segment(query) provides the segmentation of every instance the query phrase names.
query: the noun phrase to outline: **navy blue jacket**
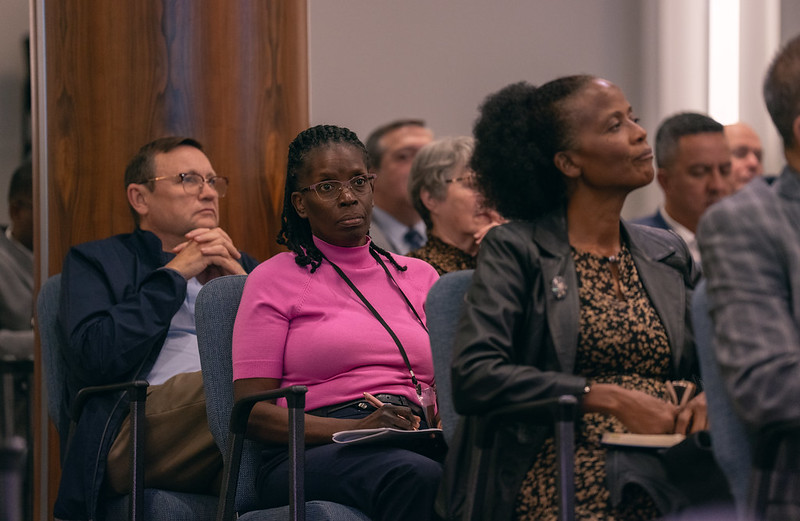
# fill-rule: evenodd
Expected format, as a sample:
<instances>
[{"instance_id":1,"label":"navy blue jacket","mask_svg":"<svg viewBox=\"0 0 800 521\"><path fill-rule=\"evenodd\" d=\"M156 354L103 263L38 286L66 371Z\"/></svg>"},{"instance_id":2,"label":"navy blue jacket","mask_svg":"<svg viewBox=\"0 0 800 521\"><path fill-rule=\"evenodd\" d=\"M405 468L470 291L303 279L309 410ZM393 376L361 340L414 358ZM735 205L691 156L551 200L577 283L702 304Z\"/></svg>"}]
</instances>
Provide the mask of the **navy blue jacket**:
<instances>
[{"instance_id":1,"label":"navy blue jacket","mask_svg":"<svg viewBox=\"0 0 800 521\"><path fill-rule=\"evenodd\" d=\"M664 219L660 212L656 211L655 213L649 216L643 217L633 221L631 221L635 224L639 224L662 229L669 230L672 228L669 225Z\"/></svg>"},{"instance_id":2,"label":"navy blue jacket","mask_svg":"<svg viewBox=\"0 0 800 521\"><path fill-rule=\"evenodd\" d=\"M65 259L62 272L59 318L66 342L64 355L68 369L66 396L72 401L80 388L91 385L101 385L136 379L148 374L154 364L166 337L172 318L185 300L187 283L177 271L161 268L175 256L163 251L161 241L153 233L137 229L133 232L83 244L71 248ZM92 398L86 405L74 432L66 454L62 454L62 475L54 512L57 519L96 519L106 467L107 455L128 410L127 395L121 393L113 396ZM240 262L248 273L258 262L243 253ZM60 433L62 439L69 433Z\"/></svg>"}]
</instances>

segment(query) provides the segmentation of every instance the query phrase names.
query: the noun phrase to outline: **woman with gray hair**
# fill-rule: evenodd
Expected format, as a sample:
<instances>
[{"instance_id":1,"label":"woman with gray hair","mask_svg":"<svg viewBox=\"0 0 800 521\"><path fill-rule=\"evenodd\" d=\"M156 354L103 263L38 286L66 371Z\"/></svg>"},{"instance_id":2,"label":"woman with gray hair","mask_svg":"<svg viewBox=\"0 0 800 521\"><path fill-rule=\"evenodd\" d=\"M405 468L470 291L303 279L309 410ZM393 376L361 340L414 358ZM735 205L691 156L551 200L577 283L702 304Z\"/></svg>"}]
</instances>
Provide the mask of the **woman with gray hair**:
<instances>
[{"instance_id":1,"label":"woman with gray hair","mask_svg":"<svg viewBox=\"0 0 800 521\"><path fill-rule=\"evenodd\" d=\"M485 205L485 200L477 188L475 176L469 165L474 146L474 138L463 136L437 140L420 149L413 161L409 178L409 192L415 208L426 224L428 240L422 248L411 252L407 255L424 260L433 266L440 275L452 271L474 268L480 240L490 228L504 221L498 213Z\"/></svg>"}]
</instances>

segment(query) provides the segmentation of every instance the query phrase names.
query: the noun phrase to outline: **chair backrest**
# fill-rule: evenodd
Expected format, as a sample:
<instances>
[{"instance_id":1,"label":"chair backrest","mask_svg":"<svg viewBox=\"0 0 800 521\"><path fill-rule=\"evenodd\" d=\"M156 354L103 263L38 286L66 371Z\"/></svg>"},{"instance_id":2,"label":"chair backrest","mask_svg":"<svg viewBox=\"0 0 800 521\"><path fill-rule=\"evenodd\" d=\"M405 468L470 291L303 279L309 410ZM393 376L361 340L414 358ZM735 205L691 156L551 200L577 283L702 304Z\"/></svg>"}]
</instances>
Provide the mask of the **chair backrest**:
<instances>
[{"instance_id":1,"label":"chair backrest","mask_svg":"<svg viewBox=\"0 0 800 521\"><path fill-rule=\"evenodd\" d=\"M65 342L58 318L61 278L61 274L55 274L46 280L42 285L37 300L37 309L36 322L40 337L43 374L46 384L46 400L48 413L60 436L62 458L65 453L65 445L69 430L70 419L67 413L68 409L66 401L66 376L67 372L66 363L63 357L63 347Z\"/></svg>"},{"instance_id":2,"label":"chair backrest","mask_svg":"<svg viewBox=\"0 0 800 521\"><path fill-rule=\"evenodd\" d=\"M696 347L706 398L712 441L712 448L716 460L727 477L738 513L744 514L749 491L751 472L751 441L743 423L737 414L722 379L719 366L714 351L714 342L713 325L709 312L709 307L706 290L706 281L702 280L694 290L692 305L692 318Z\"/></svg>"},{"instance_id":3,"label":"chair backrest","mask_svg":"<svg viewBox=\"0 0 800 521\"><path fill-rule=\"evenodd\" d=\"M233 328L247 275L232 275L217 278L205 284L199 293L195 305L195 317L198 343L205 390L208 419L210 430L225 459L228 457L227 452L230 415L233 408L232 343ZM257 444L250 441L245 441L241 462L235 505L236 511L249 511L259 508L255 486L260 454ZM225 460L226 466L231 463Z\"/></svg>"},{"instance_id":4,"label":"chair backrest","mask_svg":"<svg viewBox=\"0 0 800 521\"><path fill-rule=\"evenodd\" d=\"M426 301L426 316L434 365L440 416L446 441L450 444L458 421L458 415L455 411L452 399L451 376L451 356L454 338L459 317L463 306L465 294L471 283L474 270L464 270L444 274L429 290Z\"/></svg>"},{"instance_id":5,"label":"chair backrest","mask_svg":"<svg viewBox=\"0 0 800 521\"><path fill-rule=\"evenodd\" d=\"M61 284L61 275L57 274L52 276L43 283L37 298L37 308L36 321L41 343L42 365L46 388L46 397L48 413L59 433L60 443L60 452L62 463L66 454L70 428L69 401L66 385L68 370L63 354L66 341L58 320L58 314ZM185 519L208 520L213 519L216 512L217 498L213 496L146 489L142 517L149 520ZM108 501L102 506L105 519L129 519L130 496L122 496Z\"/></svg>"}]
</instances>

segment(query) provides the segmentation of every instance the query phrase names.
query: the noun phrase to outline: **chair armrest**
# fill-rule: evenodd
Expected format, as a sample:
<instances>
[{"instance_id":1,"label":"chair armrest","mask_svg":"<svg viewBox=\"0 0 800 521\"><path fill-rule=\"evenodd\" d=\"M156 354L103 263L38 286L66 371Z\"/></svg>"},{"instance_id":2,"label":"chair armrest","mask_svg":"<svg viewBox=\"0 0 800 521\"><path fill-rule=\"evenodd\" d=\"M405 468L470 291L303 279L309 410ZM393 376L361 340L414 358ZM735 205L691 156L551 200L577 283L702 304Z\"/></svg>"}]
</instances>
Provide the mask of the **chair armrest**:
<instances>
[{"instance_id":1,"label":"chair armrest","mask_svg":"<svg viewBox=\"0 0 800 521\"><path fill-rule=\"evenodd\" d=\"M562 396L506 406L497 409L485 415L477 428L475 443L482 449L490 448L494 442L494 435L501 424L505 421L519 421L524 420L536 424L546 424L556 422L574 422L577 410L577 398L572 395L562 395Z\"/></svg>"},{"instance_id":2,"label":"chair armrest","mask_svg":"<svg viewBox=\"0 0 800 521\"><path fill-rule=\"evenodd\" d=\"M289 418L289 440L288 447L290 458L289 486L290 494L290 519L304 519L305 508L303 471L304 465L304 415L306 386L296 385L288 387L254 394L240 399L236 401L231 412L230 433L228 437L227 462L225 466L218 510L217 521L229 521L235 519L235 502L243 445L249 417L253 407L259 402L283 397L287 399Z\"/></svg>"},{"instance_id":3,"label":"chair armrest","mask_svg":"<svg viewBox=\"0 0 800 521\"><path fill-rule=\"evenodd\" d=\"M765 426L757 433L756 438L753 457L754 466L759 469L770 470L777 468L786 468L781 465L793 465L800 460L800 420L787 420ZM800 469L788 467L792 470L800 470Z\"/></svg>"},{"instance_id":4,"label":"chair armrest","mask_svg":"<svg viewBox=\"0 0 800 521\"><path fill-rule=\"evenodd\" d=\"M755 437L752 463L753 467L748 500L748 519L759 519L764 518L768 507L774 507L778 499L773 497L775 487L785 487L787 483L793 483L800 471L800 420L787 420L767 425L758 431ZM774 476L780 476L779 480Z\"/></svg>"},{"instance_id":5,"label":"chair armrest","mask_svg":"<svg viewBox=\"0 0 800 521\"><path fill-rule=\"evenodd\" d=\"M557 482L559 513L559 520L574 521L574 426L577 410L578 399L571 394L502 407L484 415L475 428L475 445L477 453L470 463L468 479L468 497L465 507L466 520L483 519L483 499L481 491L485 490L486 468L489 461L489 450L494 445L496 432L503 423L509 421L527 421L534 424L554 423L557 465Z\"/></svg>"},{"instance_id":6,"label":"chair armrest","mask_svg":"<svg viewBox=\"0 0 800 521\"><path fill-rule=\"evenodd\" d=\"M69 439L71 439L76 425L88 400L94 396L122 391L127 391L130 404L131 442L131 490L129 506L130 517L131 521L143 521L144 503L144 449L145 425L144 425L146 393L150 383L142 379L114 384L85 387L79 390L70 409L71 417Z\"/></svg>"},{"instance_id":7,"label":"chair armrest","mask_svg":"<svg viewBox=\"0 0 800 521\"><path fill-rule=\"evenodd\" d=\"M230 425L230 432L237 434L244 434L246 430L252 408L261 401L272 400L279 398L287 398L288 409L304 409L305 401L306 386L298 385L272 390L254 394L240 399L236 401L232 409Z\"/></svg>"},{"instance_id":8,"label":"chair armrest","mask_svg":"<svg viewBox=\"0 0 800 521\"><path fill-rule=\"evenodd\" d=\"M128 391L129 398L131 402L137 402L146 400L146 390L149 385L148 381L140 380L136 380L121 383L98 386L91 386L80 389L70 409L70 414L72 421L76 424L88 399L96 395L110 393L124 390Z\"/></svg>"}]
</instances>

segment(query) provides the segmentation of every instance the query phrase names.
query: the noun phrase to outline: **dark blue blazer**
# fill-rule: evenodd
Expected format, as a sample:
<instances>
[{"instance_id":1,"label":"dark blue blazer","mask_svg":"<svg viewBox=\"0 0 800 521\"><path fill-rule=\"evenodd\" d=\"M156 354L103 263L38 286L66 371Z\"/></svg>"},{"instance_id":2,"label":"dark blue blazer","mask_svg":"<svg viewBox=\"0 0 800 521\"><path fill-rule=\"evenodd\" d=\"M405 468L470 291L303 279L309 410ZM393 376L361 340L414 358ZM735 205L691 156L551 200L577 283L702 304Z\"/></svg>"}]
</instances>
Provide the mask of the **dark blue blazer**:
<instances>
[{"instance_id":1,"label":"dark blue blazer","mask_svg":"<svg viewBox=\"0 0 800 521\"><path fill-rule=\"evenodd\" d=\"M181 306L186 296L186 281L175 270L159 269L170 261L175 255L163 251L161 241L152 232L137 229L133 232L75 246L67 254L62 271L59 319L66 341L64 356L68 366L66 397L70 403L80 388L91 385L101 385L141 378L152 368L166 337L173 316ZM127 395L121 392L117 395L92 398L86 404L73 433L67 453L62 456L62 475L55 507L55 518L76 520L95 519L101 497L100 491L104 480L107 456L128 408ZM239 262L248 273L257 265L257 260L243 253Z\"/></svg>"},{"instance_id":2,"label":"dark blue blazer","mask_svg":"<svg viewBox=\"0 0 800 521\"><path fill-rule=\"evenodd\" d=\"M656 211L655 213L649 216L643 217L631 222L638 224L669 230L672 229L667 222L663 218L660 212Z\"/></svg>"}]
</instances>

